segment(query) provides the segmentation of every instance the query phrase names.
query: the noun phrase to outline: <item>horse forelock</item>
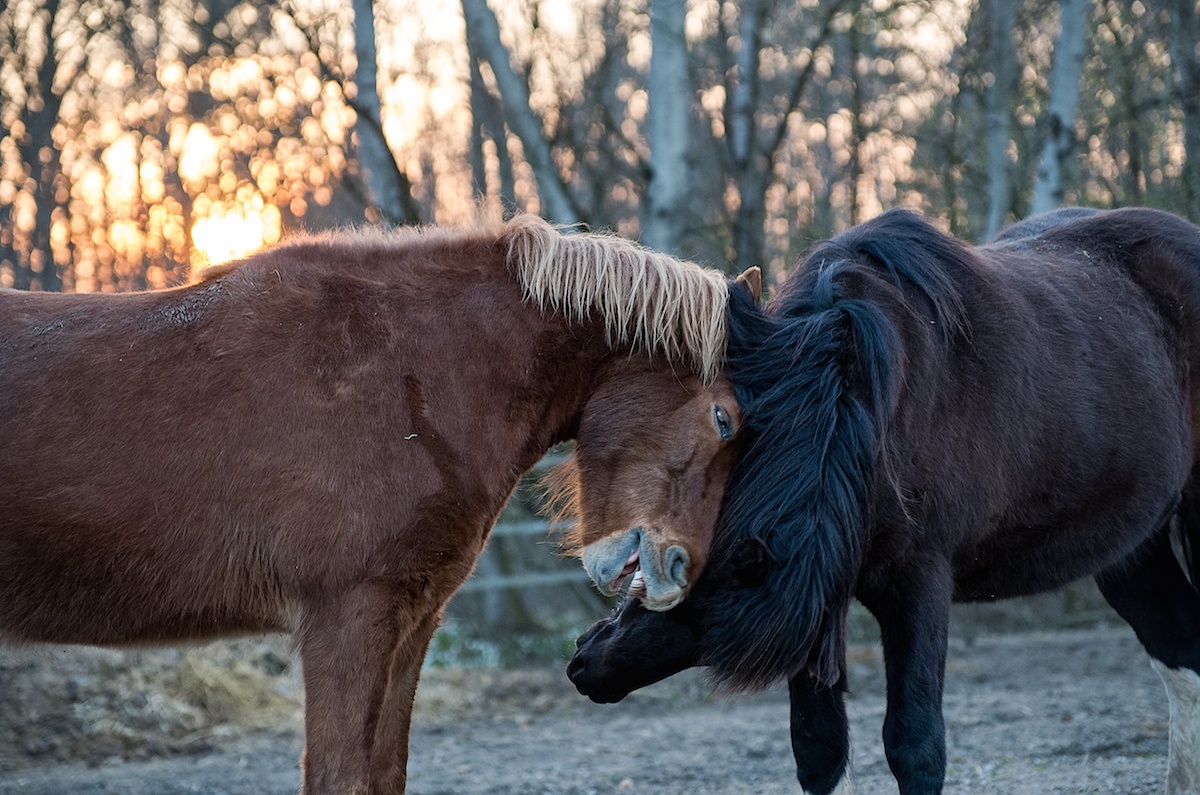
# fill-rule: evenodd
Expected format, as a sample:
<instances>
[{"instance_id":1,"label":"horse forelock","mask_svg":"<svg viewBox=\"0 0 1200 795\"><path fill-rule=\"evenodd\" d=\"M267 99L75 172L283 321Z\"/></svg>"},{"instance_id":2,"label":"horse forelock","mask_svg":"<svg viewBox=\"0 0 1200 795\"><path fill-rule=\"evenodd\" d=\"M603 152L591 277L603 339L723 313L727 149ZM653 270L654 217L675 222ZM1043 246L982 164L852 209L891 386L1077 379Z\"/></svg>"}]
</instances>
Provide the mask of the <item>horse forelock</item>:
<instances>
[{"instance_id":1,"label":"horse forelock","mask_svg":"<svg viewBox=\"0 0 1200 795\"><path fill-rule=\"evenodd\" d=\"M719 374L726 347L725 311L729 295L727 280L720 272L650 250L617 236L597 233L567 234L536 216L524 215L511 219L506 228L509 261L516 273L528 298L544 310L550 308L577 322L596 315L603 320L610 346L628 345L690 365L708 382Z\"/></svg>"}]
</instances>

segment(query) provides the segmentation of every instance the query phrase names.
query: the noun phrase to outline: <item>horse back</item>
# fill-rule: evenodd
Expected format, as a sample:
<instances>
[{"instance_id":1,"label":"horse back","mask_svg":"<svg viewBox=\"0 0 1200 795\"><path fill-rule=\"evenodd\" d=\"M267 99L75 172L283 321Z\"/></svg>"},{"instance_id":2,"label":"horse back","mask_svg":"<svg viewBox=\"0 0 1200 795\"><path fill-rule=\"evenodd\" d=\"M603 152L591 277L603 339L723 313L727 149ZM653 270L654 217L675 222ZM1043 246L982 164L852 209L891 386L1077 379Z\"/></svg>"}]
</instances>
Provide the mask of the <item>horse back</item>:
<instances>
[{"instance_id":1,"label":"horse back","mask_svg":"<svg viewBox=\"0 0 1200 795\"><path fill-rule=\"evenodd\" d=\"M1200 228L1168 212L1145 208L1126 208L1095 214L1047 231L1046 237L1064 245L1072 245L1086 256L1107 257L1121 268L1163 322L1164 335L1180 368L1180 379L1189 403L1192 434L1193 462L1200 458L1200 381L1196 380L1200 372Z\"/></svg>"}]
</instances>

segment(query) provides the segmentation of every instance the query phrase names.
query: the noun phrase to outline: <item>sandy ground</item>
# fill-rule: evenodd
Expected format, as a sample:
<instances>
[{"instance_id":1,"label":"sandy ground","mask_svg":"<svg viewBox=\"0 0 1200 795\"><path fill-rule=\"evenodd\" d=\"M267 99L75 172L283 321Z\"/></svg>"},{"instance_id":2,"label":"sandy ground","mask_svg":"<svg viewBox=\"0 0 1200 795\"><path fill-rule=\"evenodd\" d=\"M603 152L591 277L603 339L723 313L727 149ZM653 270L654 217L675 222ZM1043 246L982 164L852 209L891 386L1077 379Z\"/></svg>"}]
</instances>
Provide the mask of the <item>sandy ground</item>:
<instances>
[{"instance_id":1,"label":"sandy ground","mask_svg":"<svg viewBox=\"0 0 1200 795\"><path fill-rule=\"evenodd\" d=\"M412 742L409 792L413 795L712 795L797 793L788 737L786 693L781 689L750 697L717 697L691 672L636 694L619 705L596 706L577 695L560 669L510 671L430 671L422 679ZM154 676L122 682L115 657L97 668L92 649L0 655L0 793L32 795L183 795L286 795L297 791L300 713L293 674L283 672L272 686L275 693L239 713L237 704L224 704L222 722L187 717L190 704L171 710L173 695L157 696ZM1167 700L1147 658L1128 629L1104 629L957 639L951 649L945 697L948 733L947 795L1161 793L1166 775ZM856 792L868 795L896 794L879 738L884 709L882 668L877 648L864 646L853 648L850 699ZM277 649L233 647L228 656L256 671L278 667ZM119 682L97 704L89 689L97 680ZM162 662L148 652L135 661L150 670ZM157 710L160 714L139 730L134 717ZM73 707L65 713L51 704L55 697ZM102 733L119 727L120 743ZM236 701L250 697L227 686ZM178 657L162 670L182 667ZM182 729L170 722L186 715ZM71 723L82 712L88 722Z\"/></svg>"}]
</instances>

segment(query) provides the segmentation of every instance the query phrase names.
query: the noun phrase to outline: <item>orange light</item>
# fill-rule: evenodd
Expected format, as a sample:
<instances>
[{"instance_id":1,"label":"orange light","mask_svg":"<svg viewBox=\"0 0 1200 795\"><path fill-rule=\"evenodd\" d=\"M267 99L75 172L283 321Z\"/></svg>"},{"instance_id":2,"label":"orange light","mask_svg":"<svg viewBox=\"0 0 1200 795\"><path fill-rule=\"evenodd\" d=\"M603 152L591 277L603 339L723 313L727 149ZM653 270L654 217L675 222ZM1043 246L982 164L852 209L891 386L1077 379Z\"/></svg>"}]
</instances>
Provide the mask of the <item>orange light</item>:
<instances>
[{"instance_id":1,"label":"orange light","mask_svg":"<svg viewBox=\"0 0 1200 795\"><path fill-rule=\"evenodd\" d=\"M278 208L273 205L264 203L261 195L255 195L249 201L239 204L214 203L207 215L196 220L192 227L193 255L192 267L194 272L209 266L246 256L280 239L282 220Z\"/></svg>"}]
</instances>

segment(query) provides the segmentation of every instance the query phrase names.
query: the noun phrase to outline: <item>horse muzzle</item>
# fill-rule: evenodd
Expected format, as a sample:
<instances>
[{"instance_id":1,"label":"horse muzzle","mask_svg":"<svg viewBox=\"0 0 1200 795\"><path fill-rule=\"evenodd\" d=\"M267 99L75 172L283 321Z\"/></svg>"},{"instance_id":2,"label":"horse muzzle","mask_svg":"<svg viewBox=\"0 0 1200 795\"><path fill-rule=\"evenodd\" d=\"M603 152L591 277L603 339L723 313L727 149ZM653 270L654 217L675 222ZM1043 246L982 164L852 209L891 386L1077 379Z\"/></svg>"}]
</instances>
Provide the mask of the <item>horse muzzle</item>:
<instances>
[{"instance_id":1,"label":"horse muzzle","mask_svg":"<svg viewBox=\"0 0 1200 795\"><path fill-rule=\"evenodd\" d=\"M698 630L689 623L676 620L670 613L651 612L633 599L626 599L613 616L595 623L576 642L577 650L567 666L567 675L580 693L597 703L616 703L634 691L698 664L701 648Z\"/></svg>"},{"instance_id":2,"label":"horse muzzle","mask_svg":"<svg viewBox=\"0 0 1200 795\"><path fill-rule=\"evenodd\" d=\"M686 594L688 585L687 573L690 560L687 550L660 537L662 533L639 527L603 538L585 547L581 554L582 565L599 590L609 596L618 595L628 581L628 595L640 600L647 609L659 612L668 610L680 603Z\"/></svg>"}]
</instances>

